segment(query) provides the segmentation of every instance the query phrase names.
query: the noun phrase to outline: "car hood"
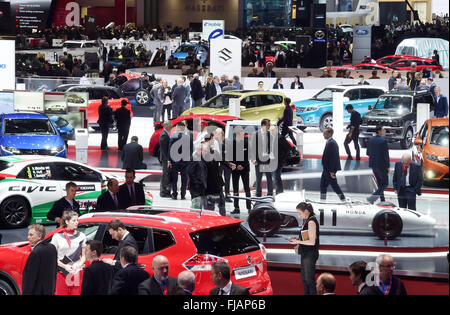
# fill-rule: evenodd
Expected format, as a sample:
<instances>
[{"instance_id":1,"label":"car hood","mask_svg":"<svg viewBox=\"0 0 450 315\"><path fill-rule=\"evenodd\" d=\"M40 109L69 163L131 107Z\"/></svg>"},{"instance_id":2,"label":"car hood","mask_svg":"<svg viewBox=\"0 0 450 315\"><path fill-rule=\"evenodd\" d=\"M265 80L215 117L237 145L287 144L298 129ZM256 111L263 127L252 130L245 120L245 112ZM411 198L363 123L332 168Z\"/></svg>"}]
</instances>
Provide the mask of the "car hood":
<instances>
[{"instance_id":1,"label":"car hood","mask_svg":"<svg viewBox=\"0 0 450 315\"><path fill-rule=\"evenodd\" d=\"M444 157L448 159L449 157L449 148L447 147L441 147L433 145L427 145L425 151L427 153L435 156Z\"/></svg>"},{"instance_id":2,"label":"car hood","mask_svg":"<svg viewBox=\"0 0 450 315\"><path fill-rule=\"evenodd\" d=\"M191 113L196 114L208 114L213 115L224 114L228 114L229 111L228 108L217 109L205 107L197 107L189 109L182 114L187 115Z\"/></svg>"},{"instance_id":3,"label":"car hood","mask_svg":"<svg viewBox=\"0 0 450 315\"><path fill-rule=\"evenodd\" d=\"M176 52L174 54L173 52L173 57L176 58L181 59L179 58L185 59L188 55L188 53Z\"/></svg>"},{"instance_id":4,"label":"car hood","mask_svg":"<svg viewBox=\"0 0 450 315\"><path fill-rule=\"evenodd\" d=\"M312 106L322 106L333 103L330 101L322 101L310 99L308 100L299 101L292 103L294 104L296 108L300 108Z\"/></svg>"},{"instance_id":5,"label":"car hood","mask_svg":"<svg viewBox=\"0 0 450 315\"><path fill-rule=\"evenodd\" d=\"M64 142L60 136L3 136L0 142L1 145L13 147L20 149L50 149L54 147L58 147L64 145Z\"/></svg>"},{"instance_id":6,"label":"car hood","mask_svg":"<svg viewBox=\"0 0 450 315\"><path fill-rule=\"evenodd\" d=\"M368 119L375 120L383 120L390 119L388 120L396 119L400 119L406 114L399 114L399 113L395 111L377 110L372 110L372 111L364 115L363 117Z\"/></svg>"}]
</instances>

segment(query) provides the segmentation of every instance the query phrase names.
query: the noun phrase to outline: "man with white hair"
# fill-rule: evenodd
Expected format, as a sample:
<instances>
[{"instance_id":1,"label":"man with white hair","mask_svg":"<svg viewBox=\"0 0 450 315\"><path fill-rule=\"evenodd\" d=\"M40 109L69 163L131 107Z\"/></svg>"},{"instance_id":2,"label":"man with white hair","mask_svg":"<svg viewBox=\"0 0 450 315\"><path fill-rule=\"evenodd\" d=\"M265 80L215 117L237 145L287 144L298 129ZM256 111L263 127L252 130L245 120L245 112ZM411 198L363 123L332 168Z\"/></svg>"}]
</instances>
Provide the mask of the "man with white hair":
<instances>
[{"instance_id":1,"label":"man with white hair","mask_svg":"<svg viewBox=\"0 0 450 315\"><path fill-rule=\"evenodd\" d=\"M186 87L182 84L184 83L182 78L181 77L177 79L177 83L172 93L172 99L173 103L172 108L172 119L174 119L181 115L184 110L185 99L186 91Z\"/></svg>"},{"instance_id":2,"label":"man with white hair","mask_svg":"<svg viewBox=\"0 0 450 315\"><path fill-rule=\"evenodd\" d=\"M392 275L395 268L394 260L391 255L386 254L382 254L377 257L376 262L378 271L375 278L376 284L377 289L380 290L382 294L387 295L407 295L407 292L402 281L397 277Z\"/></svg>"},{"instance_id":3,"label":"man with white hair","mask_svg":"<svg viewBox=\"0 0 450 315\"><path fill-rule=\"evenodd\" d=\"M419 84L416 88L416 91L421 91L425 90L429 91L429 87L427 85L427 80L425 79L421 79L420 83Z\"/></svg>"},{"instance_id":4,"label":"man with white hair","mask_svg":"<svg viewBox=\"0 0 450 315\"><path fill-rule=\"evenodd\" d=\"M405 152L402 157L402 161L398 161L395 165L395 169L393 177L393 183L394 189L398 197L399 207L414 210L416 210L416 195L421 195L421 189L423 182L423 174L422 167L418 163L412 162L411 152Z\"/></svg>"},{"instance_id":5,"label":"man with white hair","mask_svg":"<svg viewBox=\"0 0 450 315\"><path fill-rule=\"evenodd\" d=\"M177 291L177 295L192 295L195 289L195 279L196 281L195 275L193 272L185 270L178 274L178 282L179 290Z\"/></svg>"},{"instance_id":6,"label":"man with white hair","mask_svg":"<svg viewBox=\"0 0 450 315\"><path fill-rule=\"evenodd\" d=\"M439 118L448 117L448 110L449 110L447 97L443 95L440 87L436 85L435 92L435 109L434 113L436 118Z\"/></svg>"},{"instance_id":7,"label":"man with white hair","mask_svg":"<svg viewBox=\"0 0 450 315\"><path fill-rule=\"evenodd\" d=\"M174 295L179 290L177 278L172 277L168 275L169 271L169 262L166 257L161 255L157 255L152 262L152 269L154 273L153 277L146 280L139 285L139 295Z\"/></svg>"},{"instance_id":8,"label":"man with white hair","mask_svg":"<svg viewBox=\"0 0 450 315\"><path fill-rule=\"evenodd\" d=\"M395 90L398 91L410 91L410 89L407 84L407 79L405 77L401 77L400 82L398 85Z\"/></svg>"}]
</instances>

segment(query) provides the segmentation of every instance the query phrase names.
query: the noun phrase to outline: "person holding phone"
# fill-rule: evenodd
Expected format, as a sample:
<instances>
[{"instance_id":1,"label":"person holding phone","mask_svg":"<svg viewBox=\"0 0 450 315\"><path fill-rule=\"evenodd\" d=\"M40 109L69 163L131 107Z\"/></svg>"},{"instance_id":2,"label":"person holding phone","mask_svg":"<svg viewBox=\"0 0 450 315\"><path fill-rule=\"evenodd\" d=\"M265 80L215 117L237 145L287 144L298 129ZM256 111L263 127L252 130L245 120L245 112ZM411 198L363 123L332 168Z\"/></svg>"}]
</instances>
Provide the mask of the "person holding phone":
<instances>
[{"instance_id":1,"label":"person holding phone","mask_svg":"<svg viewBox=\"0 0 450 315\"><path fill-rule=\"evenodd\" d=\"M301 229L299 237L292 237L288 240L291 244L298 245L298 254L301 255L301 277L304 287L304 295L316 295L315 272L315 265L319 256L319 224L315 216L313 208L311 204L303 202L301 202L296 207L299 217L303 219L303 225Z\"/></svg>"}]
</instances>

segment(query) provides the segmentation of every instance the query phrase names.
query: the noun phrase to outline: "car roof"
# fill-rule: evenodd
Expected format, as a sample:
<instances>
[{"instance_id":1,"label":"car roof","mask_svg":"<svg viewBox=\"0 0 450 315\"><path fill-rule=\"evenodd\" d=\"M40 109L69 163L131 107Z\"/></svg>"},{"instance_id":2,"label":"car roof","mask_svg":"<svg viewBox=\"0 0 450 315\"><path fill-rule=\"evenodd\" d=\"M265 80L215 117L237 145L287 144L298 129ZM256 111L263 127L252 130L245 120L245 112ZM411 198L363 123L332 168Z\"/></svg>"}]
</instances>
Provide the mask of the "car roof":
<instances>
[{"instance_id":1,"label":"car roof","mask_svg":"<svg viewBox=\"0 0 450 315\"><path fill-rule=\"evenodd\" d=\"M425 90L421 91L389 91L383 94L384 95L395 95L412 96L424 94L431 94L429 91Z\"/></svg>"},{"instance_id":2,"label":"car roof","mask_svg":"<svg viewBox=\"0 0 450 315\"><path fill-rule=\"evenodd\" d=\"M115 219L121 220L124 224L128 224L160 228L169 230L174 229L180 229L185 230L189 233L212 228L242 223L242 220L230 217L220 216L215 212L211 211L201 211L193 209L183 208L164 207L154 206L145 206L156 211L163 211L158 214L153 214L137 213L128 211L112 212L95 212L86 214L80 217L80 223L89 222L109 222Z\"/></svg>"},{"instance_id":3,"label":"car roof","mask_svg":"<svg viewBox=\"0 0 450 315\"><path fill-rule=\"evenodd\" d=\"M380 89L385 90L385 88L377 86L360 85L354 84L342 84L340 85L331 85L324 87L327 88L337 88L342 89L349 90L353 88L372 89L377 88L375 89Z\"/></svg>"},{"instance_id":4,"label":"car roof","mask_svg":"<svg viewBox=\"0 0 450 315\"><path fill-rule=\"evenodd\" d=\"M0 161L5 161L10 162L14 164L18 163L39 162L39 161L46 162L66 162L83 165L78 162L68 159L60 157L53 156L37 155L15 155L13 156L0 156ZM96 169L90 166L86 166L93 169Z\"/></svg>"},{"instance_id":5,"label":"car roof","mask_svg":"<svg viewBox=\"0 0 450 315\"><path fill-rule=\"evenodd\" d=\"M4 118L7 119L44 119L48 118L45 114L33 112L13 112L15 113L10 113L4 114Z\"/></svg>"}]
</instances>

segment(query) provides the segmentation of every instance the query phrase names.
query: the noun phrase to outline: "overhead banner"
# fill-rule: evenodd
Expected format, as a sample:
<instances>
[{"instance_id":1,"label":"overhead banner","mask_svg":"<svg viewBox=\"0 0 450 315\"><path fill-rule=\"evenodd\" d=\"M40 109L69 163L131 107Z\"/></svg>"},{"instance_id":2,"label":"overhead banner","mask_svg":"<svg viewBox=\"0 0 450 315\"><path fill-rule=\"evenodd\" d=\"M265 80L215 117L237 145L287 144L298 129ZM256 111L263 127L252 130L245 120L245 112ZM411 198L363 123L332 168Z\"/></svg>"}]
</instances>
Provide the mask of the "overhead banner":
<instances>
[{"instance_id":1,"label":"overhead banner","mask_svg":"<svg viewBox=\"0 0 450 315\"><path fill-rule=\"evenodd\" d=\"M353 35L353 40L352 63L357 65L363 61L365 56L371 56L372 26L354 26Z\"/></svg>"},{"instance_id":2,"label":"overhead banner","mask_svg":"<svg viewBox=\"0 0 450 315\"><path fill-rule=\"evenodd\" d=\"M15 90L15 41L11 40L0 40L0 50L1 54L0 65L0 90L4 89Z\"/></svg>"},{"instance_id":3,"label":"overhead banner","mask_svg":"<svg viewBox=\"0 0 450 315\"><path fill-rule=\"evenodd\" d=\"M202 37L203 40L205 40L209 41L213 39L219 38L223 38L224 37L225 25L225 21L223 20L203 20Z\"/></svg>"},{"instance_id":4,"label":"overhead banner","mask_svg":"<svg viewBox=\"0 0 450 315\"><path fill-rule=\"evenodd\" d=\"M213 39L210 43L210 71L215 75L221 76L222 75L226 75L230 78L236 75L240 77L242 68L241 62L242 56L241 50L242 44L242 40L238 39Z\"/></svg>"}]
</instances>

